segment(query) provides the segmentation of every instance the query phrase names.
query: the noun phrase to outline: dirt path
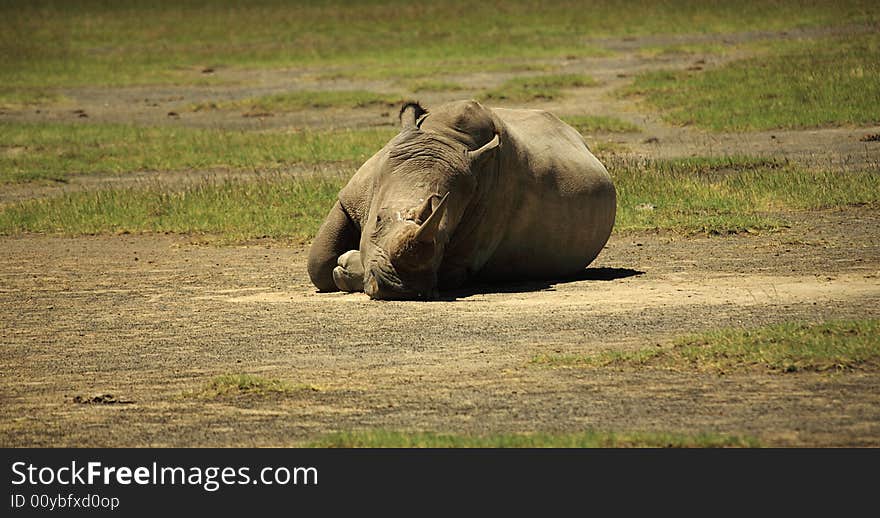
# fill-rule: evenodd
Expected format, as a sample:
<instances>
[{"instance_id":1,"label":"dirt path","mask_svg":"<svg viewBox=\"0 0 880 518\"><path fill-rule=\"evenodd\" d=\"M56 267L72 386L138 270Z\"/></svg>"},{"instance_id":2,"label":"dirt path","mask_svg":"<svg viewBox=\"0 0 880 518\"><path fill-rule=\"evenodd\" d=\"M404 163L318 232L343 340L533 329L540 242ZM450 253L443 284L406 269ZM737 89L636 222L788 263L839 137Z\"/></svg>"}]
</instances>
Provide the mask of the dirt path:
<instances>
[{"instance_id":1,"label":"dirt path","mask_svg":"<svg viewBox=\"0 0 880 518\"><path fill-rule=\"evenodd\" d=\"M151 236L60 238L42 237L5 238L0 253L2 335L0 444L5 446L292 445L329 431L362 428L482 433L575 431L591 428L611 430L702 431L756 436L767 445L880 445L880 372L862 371L834 374L705 373L540 367L529 361L540 354L574 354L662 345L682 333L727 326L755 326L778 321L880 316L880 246L874 236L880 217L874 210L854 210L805 215L782 234L683 239L674 235L637 234L614 237L597 262L579 281L541 284L527 283L459 293L442 302L370 302L364 295L316 294L304 271L305 250L274 247L211 248L191 246L182 238ZM242 371L319 388L281 397L214 402L181 398L215 375ZM108 392L132 404L81 405L71 398Z\"/></svg>"}]
</instances>

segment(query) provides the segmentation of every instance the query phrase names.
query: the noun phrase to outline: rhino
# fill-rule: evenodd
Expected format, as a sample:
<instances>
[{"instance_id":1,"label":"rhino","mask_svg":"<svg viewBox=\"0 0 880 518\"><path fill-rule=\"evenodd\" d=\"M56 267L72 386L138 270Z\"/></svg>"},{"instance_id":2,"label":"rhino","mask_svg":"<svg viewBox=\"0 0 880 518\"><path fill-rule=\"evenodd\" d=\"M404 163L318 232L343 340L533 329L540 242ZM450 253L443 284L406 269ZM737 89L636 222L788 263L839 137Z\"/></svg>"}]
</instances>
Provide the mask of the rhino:
<instances>
[{"instance_id":1,"label":"rhino","mask_svg":"<svg viewBox=\"0 0 880 518\"><path fill-rule=\"evenodd\" d=\"M611 177L576 130L544 110L488 108L473 100L445 103L428 111L416 102L405 102L399 113L401 131L358 169L341 192L310 246L307 268L311 281L320 292L364 292L372 299L418 300L438 298L440 291L460 288L470 282L561 279L576 275L595 259L608 240L616 215L616 193Z\"/></svg>"}]
</instances>

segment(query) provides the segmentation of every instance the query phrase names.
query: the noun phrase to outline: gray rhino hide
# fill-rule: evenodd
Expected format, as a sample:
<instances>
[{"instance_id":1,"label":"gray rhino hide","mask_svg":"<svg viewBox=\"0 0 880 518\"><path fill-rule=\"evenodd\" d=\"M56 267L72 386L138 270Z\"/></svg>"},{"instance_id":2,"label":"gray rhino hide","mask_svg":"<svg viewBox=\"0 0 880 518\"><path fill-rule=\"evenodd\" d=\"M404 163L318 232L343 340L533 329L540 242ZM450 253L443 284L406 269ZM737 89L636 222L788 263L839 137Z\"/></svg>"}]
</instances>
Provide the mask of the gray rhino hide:
<instances>
[{"instance_id":1,"label":"gray rhino hide","mask_svg":"<svg viewBox=\"0 0 880 518\"><path fill-rule=\"evenodd\" d=\"M402 131L358 170L339 195L310 248L308 269L312 282L320 291L365 291L372 299L435 299L439 290L456 289L471 280L559 279L579 273L594 259L606 243L613 226L616 209L616 193L606 168L593 156L578 132L544 110L489 109L472 100L443 104L429 113L416 103L408 103L401 110Z\"/></svg>"}]
</instances>

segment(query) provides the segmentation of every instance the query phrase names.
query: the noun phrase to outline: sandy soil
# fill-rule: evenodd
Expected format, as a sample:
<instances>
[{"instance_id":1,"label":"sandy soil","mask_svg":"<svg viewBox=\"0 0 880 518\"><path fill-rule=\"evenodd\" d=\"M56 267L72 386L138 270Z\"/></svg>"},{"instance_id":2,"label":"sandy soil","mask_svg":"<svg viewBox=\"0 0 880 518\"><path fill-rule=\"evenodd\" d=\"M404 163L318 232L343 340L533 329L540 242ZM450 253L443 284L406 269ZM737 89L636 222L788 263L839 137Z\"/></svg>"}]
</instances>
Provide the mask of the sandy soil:
<instances>
[{"instance_id":1,"label":"sandy soil","mask_svg":"<svg viewBox=\"0 0 880 518\"><path fill-rule=\"evenodd\" d=\"M756 436L769 445L880 445L880 373L871 370L831 374L710 373L541 367L529 362L538 354L571 354L666 345L672 336L724 326L755 326L778 321L880 316L880 246L874 235L880 219L876 211L856 209L800 216L789 231L773 235L683 238L675 235L615 235L595 265L576 281L489 286L452 294L442 302L371 302L362 294L316 294L304 270L306 250L271 246L212 248L195 246L179 236L137 236L61 238L34 236L4 239L0 260L3 278L0 294L3 414L0 439L4 445L138 446L143 445L291 445L328 431L365 428L491 433L516 431L641 430L690 432L696 430ZM181 398L213 377L226 372L247 372L320 388L283 397L214 401ZM132 404L86 405L73 403L73 397L109 393Z\"/></svg>"},{"instance_id":2,"label":"sandy soil","mask_svg":"<svg viewBox=\"0 0 880 518\"><path fill-rule=\"evenodd\" d=\"M877 318L880 313L880 214L868 208L785 215L792 227L779 233L704 237L661 233L615 234L596 262L576 281L480 286L436 302L374 302L359 294L315 294L304 269L307 249L263 242L239 247L203 247L187 236L133 235L70 238L30 236L0 238L0 446L241 446L296 445L329 431L372 428L474 433L612 431L712 432L753 436L771 446L880 446L880 372L869 369L832 374L743 372L720 374L643 369L551 368L530 363L535 356L667 346L676 335L727 326L746 327L790 320L818 321L835 318ZM637 105L603 95L642 69L692 66L697 59L711 64L717 56L671 55L644 58L637 49L658 42L630 39L605 43L624 52L610 57L565 61L565 71L589 72L604 83L558 102L540 104L561 114L591 113L615 115L640 125L640 134L587 136L592 142L615 141L642 157L748 153L786 157L816 166L859 167L880 163L880 143L858 141L880 127L718 135L669 126ZM281 70L252 76L254 84L206 88L84 89L66 92L72 105L0 114L4 120L49 120L110 121L232 127L357 126L391 124L388 109L321 110L256 119L233 113L181 111L183 105L208 98L238 98L288 87L342 87ZM217 374L245 372L317 387L282 396L209 401L184 397ZM83 177L64 185L3 186L1 202L129 181L122 177ZM137 180L184 181L216 171L157 176L140 172ZM504 74L459 78L475 88L502 82ZM116 404L80 404L73 398L113 393ZM424 95L426 104L468 93ZM391 84L358 84L359 88L392 91Z\"/></svg>"}]
</instances>

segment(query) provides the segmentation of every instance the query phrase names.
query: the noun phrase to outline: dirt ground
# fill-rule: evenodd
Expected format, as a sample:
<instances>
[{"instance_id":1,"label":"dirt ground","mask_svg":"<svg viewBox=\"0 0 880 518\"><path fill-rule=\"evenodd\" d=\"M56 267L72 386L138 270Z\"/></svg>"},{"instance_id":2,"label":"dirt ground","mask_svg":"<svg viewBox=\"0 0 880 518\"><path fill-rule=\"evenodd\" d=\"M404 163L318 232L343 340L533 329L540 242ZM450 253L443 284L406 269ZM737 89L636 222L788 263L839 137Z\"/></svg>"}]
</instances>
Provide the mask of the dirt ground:
<instances>
[{"instance_id":1,"label":"dirt ground","mask_svg":"<svg viewBox=\"0 0 880 518\"><path fill-rule=\"evenodd\" d=\"M870 369L828 374L741 372L723 374L642 369L547 367L529 362L536 356L667 346L678 335L726 326L751 327L782 321L880 317L880 212L856 206L847 210L784 214L791 227L771 234L687 237L671 233L614 234L599 258L575 281L482 286L450 294L439 302L375 302L360 294L317 294L304 271L307 248L265 242L236 247L199 246L188 236L144 235L61 237L31 235L0 238L0 446L295 446L328 432L357 429L416 430L470 433L613 431L704 432L754 436L767 446L880 446L880 372ZM586 136L593 142L618 142L626 152L648 157L743 153L785 157L815 166L853 168L880 164L880 143L858 140L880 128L849 128L722 135L669 126L637 104L604 95L640 70L709 64L720 57L678 54L644 57L637 39L605 43L621 52L612 56L565 62L565 71L589 72L603 83L561 101L537 104L562 114L611 114L638 124L640 133ZM181 105L213 97L240 98L284 87L351 86L274 70L254 76L250 87L86 89L65 91L71 105L1 113L3 120L81 120L233 127L351 127L391 124L389 109L320 110L255 119L235 113L181 111ZM184 397L218 374L245 372L314 387L285 395L217 401ZM0 202L128 181L120 177L82 177L63 185L2 186ZM500 83L506 75L478 74L457 79L476 88ZM115 404L80 404L73 398L113 393ZM424 97L425 104L470 94L455 92ZM358 88L390 91L392 84L362 83ZM90 117L79 118L72 109L83 109ZM158 181L175 181L175 175L161 175ZM185 178L215 173L190 171Z\"/></svg>"}]
</instances>

